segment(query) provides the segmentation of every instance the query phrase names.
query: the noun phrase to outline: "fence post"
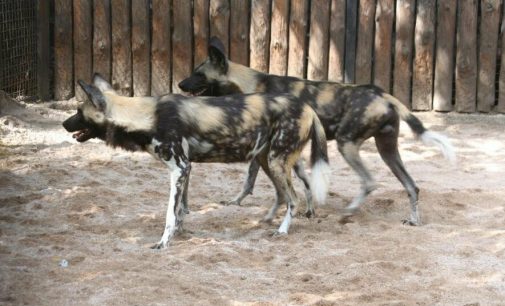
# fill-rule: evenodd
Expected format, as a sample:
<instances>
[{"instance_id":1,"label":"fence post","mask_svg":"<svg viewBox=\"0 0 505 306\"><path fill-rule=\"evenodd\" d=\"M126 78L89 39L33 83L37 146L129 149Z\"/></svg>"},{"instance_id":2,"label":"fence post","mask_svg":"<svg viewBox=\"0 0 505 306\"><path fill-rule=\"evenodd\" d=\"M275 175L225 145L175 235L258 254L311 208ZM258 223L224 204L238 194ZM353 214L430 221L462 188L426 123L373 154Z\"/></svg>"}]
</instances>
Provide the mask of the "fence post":
<instances>
[{"instance_id":1,"label":"fence post","mask_svg":"<svg viewBox=\"0 0 505 306\"><path fill-rule=\"evenodd\" d=\"M344 81L347 83L355 83L356 56L357 34L357 21L358 5L358 1L354 0L346 0L346 17L345 58L345 72Z\"/></svg>"},{"instance_id":2,"label":"fence post","mask_svg":"<svg viewBox=\"0 0 505 306\"><path fill-rule=\"evenodd\" d=\"M38 0L37 3L37 89L38 97L42 100L50 100L50 75L51 53L51 46L49 26L50 26L50 11L51 1Z\"/></svg>"}]
</instances>

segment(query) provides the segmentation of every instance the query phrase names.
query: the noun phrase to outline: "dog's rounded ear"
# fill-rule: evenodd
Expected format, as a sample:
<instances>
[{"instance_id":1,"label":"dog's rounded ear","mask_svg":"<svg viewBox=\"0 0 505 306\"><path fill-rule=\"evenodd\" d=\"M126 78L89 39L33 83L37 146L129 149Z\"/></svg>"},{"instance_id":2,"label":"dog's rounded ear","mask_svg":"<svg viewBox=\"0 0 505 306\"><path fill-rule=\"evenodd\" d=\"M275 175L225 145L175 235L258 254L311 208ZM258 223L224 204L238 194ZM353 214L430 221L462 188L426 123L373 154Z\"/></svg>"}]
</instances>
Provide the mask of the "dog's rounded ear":
<instances>
[{"instance_id":1,"label":"dog's rounded ear","mask_svg":"<svg viewBox=\"0 0 505 306\"><path fill-rule=\"evenodd\" d=\"M103 112L106 108L106 103L105 98L99 89L93 85L86 84L83 80L78 80L78 83L84 91L87 94L88 98L97 109Z\"/></svg>"},{"instance_id":2,"label":"dog's rounded ear","mask_svg":"<svg viewBox=\"0 0 505 306\"><path fill-rule=\"evenodd\" d=\"M224 46L220 39L214 36L210 39L209 44L208 51L209 57L211 62L221 68L223 73L227 71L228 66L227 59Z\"/></svg>"},{"instance_id":3,"label":"dog's rounded ear","mask_svg":"<svg viewBox=\"0 0 505 306\"><path fill-rule=\"evenodd\" d=\"M103 92L104 91L114 91L112 86L102 75L98 73L94 73L93 80L93 85Z\"/></svg>"}]
</instances>

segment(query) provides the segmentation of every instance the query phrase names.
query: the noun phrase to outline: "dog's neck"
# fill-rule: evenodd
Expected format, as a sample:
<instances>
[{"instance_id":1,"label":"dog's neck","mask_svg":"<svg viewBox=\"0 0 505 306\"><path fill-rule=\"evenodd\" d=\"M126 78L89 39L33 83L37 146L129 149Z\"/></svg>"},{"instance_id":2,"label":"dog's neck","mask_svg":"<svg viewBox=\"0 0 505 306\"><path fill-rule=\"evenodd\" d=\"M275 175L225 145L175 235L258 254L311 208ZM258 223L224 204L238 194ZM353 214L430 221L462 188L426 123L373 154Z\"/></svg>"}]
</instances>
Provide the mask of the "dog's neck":
<instances>
[{"instance_id":1,"label":"dog's neck","mask_svg":"<svg viewBox=\"0 0 505 306\"><path fill-rule=\"evenodd\" d=\"M107 105L105 113L108 120L115 125L122 127L128 132L143 131L150 131L154 128L155 120L155 115L157 104L156 99L151 97L128 97L120 96L112 92L104 92L104 96L106 97Z\"/></svg>"},{"instance_id":2,"label":"dog's neck","mask_svg":"<svg viewBox=\"0 0 505 306\"><path fill-rule=\"evenodd\" d=\"M228 72L229 80L237 85L244 94L254 93L258 92L258 88L260 77L263 73L260 72L253 69L240 64L228 61Z\"/></svg>"}]
</instances>

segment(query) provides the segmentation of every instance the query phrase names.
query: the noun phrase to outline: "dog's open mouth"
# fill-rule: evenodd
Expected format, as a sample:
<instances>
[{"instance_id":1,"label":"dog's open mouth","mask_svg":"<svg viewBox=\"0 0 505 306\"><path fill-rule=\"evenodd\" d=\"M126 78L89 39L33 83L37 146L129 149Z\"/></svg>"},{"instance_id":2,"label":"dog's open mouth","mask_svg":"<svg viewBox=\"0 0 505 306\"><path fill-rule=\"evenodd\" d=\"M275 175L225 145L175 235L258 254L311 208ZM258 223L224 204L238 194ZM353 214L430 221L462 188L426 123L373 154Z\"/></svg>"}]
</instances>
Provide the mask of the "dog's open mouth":
<instances>
[{"instance_id":1,"label":"dog's open mouth","mask_svg":"<svg viewBox=\"0 0 505 306\"><path fill-rule=\"evenodd\" d=\"M83 142L89 140L91 137L92 139L92 131L89 129L82 129L84 130L80 130L75 133L71 136L79 142Z\"/></svg>"},{"instance_id":2,"label":"dog's open mouth","mask_svg":"<svg viewBox=\"0 0 505 306\"><path fill-rule=\"evenodd\" d=\"M190 96L199 96L203 94L207 89L207 87L204 87L195 91L190 92Z\"/></svg>"}]
</instances>

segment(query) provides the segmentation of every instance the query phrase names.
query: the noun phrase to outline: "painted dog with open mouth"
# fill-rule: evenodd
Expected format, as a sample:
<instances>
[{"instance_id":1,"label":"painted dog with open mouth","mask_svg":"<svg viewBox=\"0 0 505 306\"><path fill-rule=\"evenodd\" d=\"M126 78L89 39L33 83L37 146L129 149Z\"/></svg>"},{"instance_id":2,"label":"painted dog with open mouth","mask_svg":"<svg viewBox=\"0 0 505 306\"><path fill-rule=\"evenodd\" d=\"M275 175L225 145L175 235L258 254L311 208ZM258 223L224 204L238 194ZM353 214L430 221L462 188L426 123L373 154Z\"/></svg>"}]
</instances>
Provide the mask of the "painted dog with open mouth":
<instances>
[{"instance_id":1,"label":"painted dog with open mouth","mask_svg":"<svg viewBox=\"0 0 505 306\"><path fill-rule=\"evenodd\" d=\"M119 147L131 151L146 151L166 164L171 172L171 187L165 229L161 239L153 248L164 248L182 223L184 214L181 203L187 200L187 186L192 162L220 162L227 163L257 160L276 188L277 206L282 203L287 203L287 212L278 230L279 234L287 234L297 201L297 197L291 183L291 171L307 141L311 140L311 161L313 168L311 186L315 200L319 203L324 203L327 191L327 150L324 130L317 116L310 106L299 102L297 97L287 94L261 94L235 95L223 97L187 97L180 95L170 94L158 97L126 97L118 95L102 77L96 74L91 85L78 81L90 100L80 105L76 114L64 121L63 126L69 132L75 132L74 137L80 143L96 137L105 141L108 146Z\"/></svg>"},{"instance_id":2,"label":"painted dog with open mouth","mask_svg":"<svg viewBox=\"0 0 505 306\"><path fill-rule=\"evenodd\" d=\"M324 81L312 81L286 76L279 76L262 73L231 61L226 57L222 42L214 36L210 41L208 51L210 57L197 67L189 77L179 83L181 89L194 95L205 96L218 96L237 93L268 93L272 94L289 93L300 98L294 102L309 104L316 112L324 127L328 140L336 140L339 151L346 161L359 176L361 180L361 191L346 208L344 215L349 216L356 212L369 194L376 188L376 183L360 158L359 150L363 142L373 136L380 156L405 188L409 196L411 210L410 217L402 222L412 225L420 225L421 221L418 211L418 188L404 166L398 150L399 120L404 120L416 135L426 144L437 145L448 160L455 160L454 149L447 138L440 134L427 130L419 119L412 114L398 99L374 85L358 85ZM250 166L247 179L242 191L231 203L238 204L248 194L252 193L255 179L259 168L254 159Z\"/></svg>"}]
</instances>

